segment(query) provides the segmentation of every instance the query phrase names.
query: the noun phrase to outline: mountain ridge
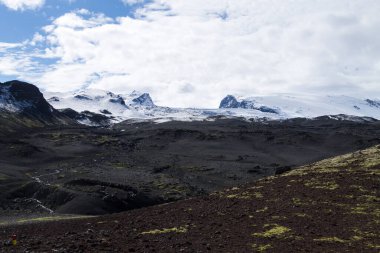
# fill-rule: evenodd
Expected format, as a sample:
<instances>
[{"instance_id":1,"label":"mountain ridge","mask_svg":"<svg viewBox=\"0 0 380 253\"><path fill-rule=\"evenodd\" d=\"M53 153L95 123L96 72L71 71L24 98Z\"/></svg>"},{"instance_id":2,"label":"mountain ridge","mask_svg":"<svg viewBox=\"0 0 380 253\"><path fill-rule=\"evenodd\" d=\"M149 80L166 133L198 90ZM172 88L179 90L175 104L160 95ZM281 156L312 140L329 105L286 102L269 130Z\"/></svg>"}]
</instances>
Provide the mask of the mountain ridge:
<instances>
[{"instance_id":1,"label":"mountain ridge","mask_svg":"<svg viewBox=\"0 0 380 253\"><path fill-rule=\"evenodd\" d=\"M218 118L241 118L247 120L281 120L293 118L314 118L327 115L347 115L347 117L332 117L336 119L358 120L370 117L380 120L380 100L374 99L361 99L345 96L289 95L291 94L282 95L247 97L228 95L222 100L218 109L176 108L157 106L149 93L134 91L129 94L117 94L109 91L90 89L64 93L52 92L41 93L35 85L17 81L10 81L17 86L19 90L21 86L25 91L19 96L6 97L11 94L7 89L7 83L1 84L0 108L11 113L23 111L30 115L36 114L40 116L51 113L60 117L69 118L78 123L93 126L107 126L127 120L131 122L138 122L142 121L160 123L170 121L195 121L214 120ZM25 93L38 94L34 98L38 106L28 106L29 102L25 102Z\"/></svg>"},{"instance_id":2,"label":"mountain ridge","mask_svg":"<svg viewBox=\"0 0 380 253\"><path fill-rule=\"evenodd\" d=\"M241 97L229 95L222 99L219 108L215 109L183 108L174 108L159 106L155 105L150 94L133 91L130 95L117 95L111 92L96 90L83 90L82 93L85 98L82 102L87 105L86 109L95 113L114 115L112 122L117 123L126 120L147 120L155 122L162 122L174 120L184 121L203 120L211 120L216 117L241 117L247 119L263 119L280 120L292 118L313 118L328 115L345 115L359 117L372 117L380 120L380 101L371 99L360 99L347 96L321 96L313 95L309 96L299 95L280 95L253 97ZM49 100L53 105L61 109L65 107L69 107L80 112L83 108L78 104L72 103L74 94L66 93L65 98L68 103L57 101L56 96ZM101 98L105 98L102 94L112 94L114 100L103 100L101 103L103 107L93 104Z\"/></svg>"},{"instance_id":3,"label":"mountain ridge","mask_svg":"<svg viewBox=\"0 0 380 253\"><path fill-rule=\"evenodd\" d=\"M356 116L367 116L379 119L380 100L365 99L361 99L343 95L338 95L334 96L328 95L324 96L320 95L311 95L287 94L276 94L278 95L249 97L228 95L221 102L219 108L222 109L249 109L273 113L274 114L283 115L287 118L305 117L310 118L328 115L343 115L341 114Z\"/></svg>"},{"instance_id":4,"label":"mountain ridge","mask_svg":"<svg viewBox=\"0 0 380 253\"><path fill-rule=\"evenodd\" d=\"M11 130L22 127L51 125L63 125L74 124L74 121L54 108L44 99L43 95L37 87L29 83L17 81L16 80L3 83L0 83L0 119L1 125L0 129L4 129Z\"/></svg>"}]
</instances>

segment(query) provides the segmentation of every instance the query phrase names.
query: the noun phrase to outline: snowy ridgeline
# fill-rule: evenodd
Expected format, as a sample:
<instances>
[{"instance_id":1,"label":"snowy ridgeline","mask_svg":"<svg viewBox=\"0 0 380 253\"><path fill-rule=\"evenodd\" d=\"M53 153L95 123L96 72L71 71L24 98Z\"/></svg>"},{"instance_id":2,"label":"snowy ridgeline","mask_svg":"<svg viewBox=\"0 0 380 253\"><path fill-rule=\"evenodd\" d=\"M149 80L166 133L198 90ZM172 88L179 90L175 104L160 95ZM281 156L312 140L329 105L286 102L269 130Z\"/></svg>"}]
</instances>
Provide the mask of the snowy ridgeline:
<instances>
[{"instance_id":1,"label":"snowy ridgeline","mask_svg":"<svg viewBox=\"0 0 380 253\"><path fill-rule=\"evenodd\" d=\"M327 115L337 115L341 114L364 117L371 117L380 119L380 100L360 99L347 96L328 96L306 95L308 96L285 94L270 96L250 97L247 98L230 95L223 99L220 105L220 108L242 108L261 111L279 115L285 118L290 118L301 117L310 118Z\"/></svg>"},{"instance_id":2,"label":"snowy ridgeline","mask_svg":"<svg viewBox=\"0 0 380 253\"><path fill-rule=\"evenodd\" d=\"M325 115L349 115L363 117L372 117L380 120L380 100L361 99L345 96L320 96L282 95L251 97L247 98L229 95L222 100L218 109L169 108L169 107L156 106L149 94L135 91L127 95L119 95L111 92L99 90L83 90L83 91L72 93L45 93L44 95L50 104L57 109L61 109L70 108L78 112L88 111L94 113L100 114L111 118L112 122L120 122L126 120L142 121L147 120L152 120L156 122L163 122L173 120L187 121L200 120L211 120L217 117L240 117L248 119L257 118L280 119L294 118L299 117L312 118Z\"/></svg>"},{"instance_id":3,"label":"snowy ridgeline","mask_svg":"<svg viewBox=\"0 0 380 253\"><path fill-rule=\"evenodd\" d=\"M148 93L133 92L127 95L121 95L106 91L89 89L72 93L41 93L35 85L17 81L5 82L0 84L0 110L15 113L21 113L36 116L40 119L51 120L56 118L73 120L84 124L105 126L110 124L127 120L132 122L141 121L147 121L162 122L174 120L184 121L211 120L218 118L229 118L238 117L248 119L284 119L301 117L306 118L313 118L328 115L344 115L334 118L339 119L362 120L351 116L362 117L369 117L380 119L380 100L361 99L345 96L324 96L310 95L309 96L282 94L269 96L243 97L228 95L222 100L218 109L175 108L156 106Z\"/></svg>"}]
</instances>

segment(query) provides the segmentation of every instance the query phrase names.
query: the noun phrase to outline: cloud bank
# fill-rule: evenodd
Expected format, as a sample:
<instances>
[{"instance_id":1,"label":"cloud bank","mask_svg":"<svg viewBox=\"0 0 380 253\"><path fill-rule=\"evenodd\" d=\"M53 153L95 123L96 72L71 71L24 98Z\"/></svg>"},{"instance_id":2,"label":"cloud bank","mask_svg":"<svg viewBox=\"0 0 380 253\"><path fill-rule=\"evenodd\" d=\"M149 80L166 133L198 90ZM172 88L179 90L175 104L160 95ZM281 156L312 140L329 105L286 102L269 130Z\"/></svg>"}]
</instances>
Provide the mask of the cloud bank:
<instances>
[{"instance_id":1,"label":"cloud bank","mask_svg":"<svg viewBox=\"0 0 380 253\"><path fill-rule=\"evenodd\" d=\"M186 107L215 107L226 94L256 95L278 93L304 93L341 94L368 97L380 97L380 20L380 3L376 0L323 0L315 1L293 0L274 0L270 1L252 0L155 0L138 9L133 17L120 17L115 19L85 10L77 10L59 17L16 50L12 47L8 49L0 44L0 74L16 74L21 78L35 82L41 87L53 91L65 91L88 87L104 89L122 93L137 90L151 92L158 104ZM7 50L8 54L1 56L1 50ZM125 1L131 4L137 1Z\"/></svg>"},{"instance_id":2,"label":"cloud bank","mask_svg":"<svg viewBox=\"0 0 380 253\"><path fill-rule=\"evenodd\" d=\"M45 0L0 0L0 4L2 4L9 8L9 9L16 10L35 9L39 8L40 7L44 5Z\"/></svg>"}]
</instances>

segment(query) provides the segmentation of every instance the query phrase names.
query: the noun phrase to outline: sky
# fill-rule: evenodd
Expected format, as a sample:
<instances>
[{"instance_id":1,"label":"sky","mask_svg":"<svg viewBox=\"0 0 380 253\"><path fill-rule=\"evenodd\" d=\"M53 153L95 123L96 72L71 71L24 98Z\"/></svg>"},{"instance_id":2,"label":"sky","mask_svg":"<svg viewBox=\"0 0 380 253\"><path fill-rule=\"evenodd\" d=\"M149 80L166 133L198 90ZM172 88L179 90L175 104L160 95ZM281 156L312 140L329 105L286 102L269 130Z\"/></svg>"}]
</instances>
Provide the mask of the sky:
<instances>
[{"instance_id":1,"label":"sky","mask_svg":"<svg viewBox=\"0 0 380 253\"><path fill-rule=\"evenodd\" d=\"M229 94L252 96L286 93L332 95L344 95L376 99L380 97L380 1L374 0L201 0L0 0L0 82L17 79L35 84L43 91L55 91L66 92L89 88L100 89L126 94L136 90L150 93L156 104L177 107L193 107L216 108L223 97Z\"/></svg>"}]
</instances>

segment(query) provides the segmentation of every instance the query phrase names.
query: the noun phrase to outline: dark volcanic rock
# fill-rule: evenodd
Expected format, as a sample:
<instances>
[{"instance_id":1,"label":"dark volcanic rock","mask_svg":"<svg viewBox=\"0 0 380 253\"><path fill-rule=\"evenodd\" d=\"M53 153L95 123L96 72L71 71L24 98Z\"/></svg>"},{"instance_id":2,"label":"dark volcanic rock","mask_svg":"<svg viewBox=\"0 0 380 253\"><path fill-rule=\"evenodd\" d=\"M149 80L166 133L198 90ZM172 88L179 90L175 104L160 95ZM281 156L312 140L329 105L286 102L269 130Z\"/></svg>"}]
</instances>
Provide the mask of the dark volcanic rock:
<instances>
[{"instance_id":1,"label":"dark volcanic rock","mask_svg":"<svg viewBox=\"0 0 380 253\"><path fill-rule=\"evenodd\" d=\"M85 95L76 95L75 98L81 100L90 100L88 101L93 100L91 98Z\"/></svg>"},{"instance_id":2,"label":"dark volcanic rock","mask_svg":"<svg viewBox=\"0 0 380 253\"><path fill-rule=\"evenodd\" d=\"M81 114L74 110L70 108L65 108L67 109L60 109L59 111L72 119L77 120L83 119L82 118Z\"/></svg>"},{"instance_id":3,"label":"dark volcanic rock","mask_svg":"<svg viewBox=\"0 0 380 253\"><path fill-rule=\"evenodd\" d=\"M100 111L102 114L111 115L113 114L109 111L105 109L106 110L103 110Z\"/></svg>"},{"instance_id":4,"label":"dark volcanic rock","mask_svg":"<svg viewBox=\"0 0 380 253\"><path fill-rule=\"evenodd\" d=\"M8 129L8 131L26 127L30 128L35 127L39 127L49 125L61 125L74 124L74 121L71 120L52 107L45 99L37 87L28 83L17 81L9 81L11 82L0 83L0 130L4 131Z\"/></svg>"},{"instance_id":5,"label":"dark volcanic rock","mask_svg":"<svg viewBox=\"0 0 380 253\"><path fill-rule=\"evenodd\" d=\"M47 100L49 102L58 102L61 100L57 97L52 97Z\"/></svg>"},{"instance_id":6,"label":"dark volcanic rock","mask_svg":"<svg viewBox=\"0 0 380 253\"><path fill-rule=\"evenodd\" d=\"M292 169L291 166L282 166L284 167L280 167L276 168L275 174L278 175L284 174L285 173L291 170Z\"/></svg>"},{"instance_id":7,"label":"dark volcanic rock","mask_svg":"<svg viewBox=\"0 0 380 253\"><path fill-rule=\"evenodd\" d=\"M23 113L34 115L46 119L52 119L58 112L44 99L43 95L36 86L28 83L17 81L11 81L4 83L0 84L1 87L0 92L0 96L7 96L7 102L12 105L13 105Z\"/></svg>"},{"instance_id":8,"label":"dark volcanic rock","mask_svg":"<svg viewBox=\"0 0 380 253\"><path fill-rule=\"evenodd\" d=\"M277 114L280 112L276 109L275 109L265 106L261 106L258 108L256 109L262 112L271 113Z\"/></svg>"},{"instance_id":9,"label":"dark volcanic rock","mask_svg":"<svg viewBox=\"0 0 380 253\"><path fill-rule=\"evenodd\" d=\"M373 107L380 108L380 102L378 101L367 99L366 101L369 105Z\"/></svg>"},{"instance_id":10,"label":"dark volcanic rock","mask_svg":"<svg viewBox=\"0 0 380 253\"><path fill-rule=\"evenodd\" d=\"M85 111L81 113L84 117L90 120L93 124L103 126L109 126L110 124L110 118L104 115L95 113L89 111Z\"/></svg>"},{"instance_id":11,"label":"dark volcanic rock","mask_svg":"<svg viewBox=\"0 0 380 253\"><path fill-rule=\"evenodd\" d=\"M85 111L80 113L70 108L69 108L58 110L62 113L71 119L72 119L79 122L85 122L92 125L97 126L110 126L112 117L108 117L102 114L99 114L88 111Z\"/></svg>"},{"instance_id":12,"label":"dark volcanic rock","mask_svg":"<svg viewBox=\"0 0 380 253\"><path fill-rule=\"evenodd\" d=\"M123 98L119 96L117 96L117 97L109 99L109 100L111 103L120 104L125 106L126 104Z\"/></svg>"},{"instance_id":13,"label":"dark volcanic rock","mask_svg":"<svg viewBox=\"0 0 380 253\"><path fill-rule=\"evenodd\" d=\"M298 166L380 143L380 126L378 121L339 121L328 117L314 120L306 119L296 119L280 121L252 122L233 119L216 120L211 122L170 122L159 124L145 122L132 124L127 122L117 124L108 129L83 126L36 129L33 133L18 132L10 136L6 135L0 138L0 204L4 193L22 188L27 183L37 181L44 185L49 185L65 192L75 193L75 198L59 206L54 206L55 211L86 214L115 212L202 195L226 188L253 182L262 178L287 171L289 165ZM49 198L42 194L38 194L42 203L50 206ZM71 117L78 117L78 113L69 109L66 113ZM8 214L19 212L13 208L4 207ZM18 191L26 195L16 195L19 199L31 197L24 191ZM28 207L18 205L14 206L23 210Z\"/></svg>"},{"instance_id":14,"label":"dark volcanic rock","mask_svg":"<svg viewBox=\"0 0 380 253\"><path fill-rule=\"evenodd\" d=\"M72 217L73 220L59 221L59 217L50 216L53 222L29 221L34 224L6 226L0 230L0 241L7 241L11 234L21 235L17 246L4 246L1 252L25 252L33 248L33 252L136 252L161 252L165 253L178 252L281 252L285 253L302 252L359 252L368 253L377 252L380 244L379 229L379 192L380 146L298 168L290 172L253 183L216 192L211 195L117 214L91 218Z\"/></svg>"}]
</instances>

